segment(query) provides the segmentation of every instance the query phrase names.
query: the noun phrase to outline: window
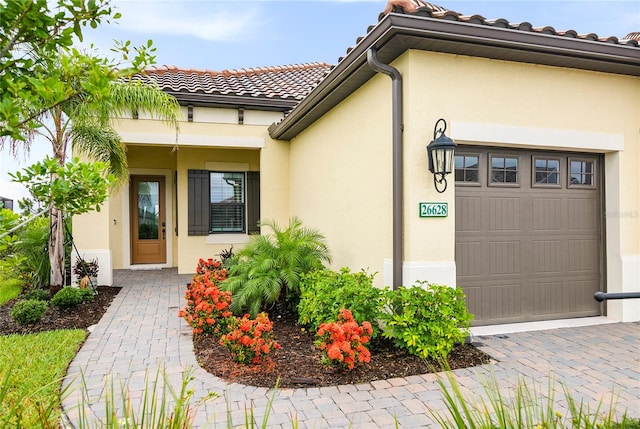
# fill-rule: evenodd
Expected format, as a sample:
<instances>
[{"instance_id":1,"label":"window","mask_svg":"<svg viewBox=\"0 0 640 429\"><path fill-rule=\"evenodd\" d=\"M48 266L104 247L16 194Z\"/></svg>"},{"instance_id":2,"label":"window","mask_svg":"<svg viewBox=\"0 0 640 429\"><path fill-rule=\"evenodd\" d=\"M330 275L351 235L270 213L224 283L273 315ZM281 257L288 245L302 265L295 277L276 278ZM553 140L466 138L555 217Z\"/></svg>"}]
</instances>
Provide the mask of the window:
<instances>
[{"instance_id":1,"label":"window","mask_svg":"<svg viewBox=\"0 0 640 429\"><path fill-rule=\"evenodd\" d=\"M595 187L595 163L593 160L577 159L573 159L569 158L569 186L574 186Z\"/></svg>"},{"instance_id":2,"label":"window","mask_svg":"<svg viewBox=\"0 0 640 429\"><path fill-rule=\"evenodd\" d=\"M222 172L202 170L188 170L188 235L202 235L226 233L259 233L258 221L260 217L260 191L259 172Z\"/></svg>"},{"instance_id":3,"label":"window","mask_svg":"<svg viewBox=\"0 0 640 429\"><path fill-rule=\"evenodd\" d=\"M479 155L455 155L455 181L463 183L479 183Z\"/></svg>"},{"instance_id":4,"label":"window","mask_svg":"<svg viewBox=\"0 0 640 429\"><path fill-rule=\"evenodd\" d=\"M231 172L210 172L210 201L211 205L210 226L210 232L215 233L238 233L245 232L245 173Z\"/></svg>"},{"instance_id":5,"label":"window","mask_svg":"<svg viewBox=\"0 0 640 429\"><path fill-rule=\"evenodd\" d=\"M490 168L491 172L490 177L490 184L505 184L518 185L518 158L514 156L510 157L506 156L490 156Z\"/></svg>"},{"instance_id":6,"label":"window","mask_svg":"<svg viewBox=\"0 0 640 429\"><path fill-rule=\"evenodd\" d=\"M556 158L548 158L533 156L534 173L533 176L534 181L534 185L553 185L560 186L560 179L559 175L560 171L560 159Z\"/></svg>"}]
</instances>

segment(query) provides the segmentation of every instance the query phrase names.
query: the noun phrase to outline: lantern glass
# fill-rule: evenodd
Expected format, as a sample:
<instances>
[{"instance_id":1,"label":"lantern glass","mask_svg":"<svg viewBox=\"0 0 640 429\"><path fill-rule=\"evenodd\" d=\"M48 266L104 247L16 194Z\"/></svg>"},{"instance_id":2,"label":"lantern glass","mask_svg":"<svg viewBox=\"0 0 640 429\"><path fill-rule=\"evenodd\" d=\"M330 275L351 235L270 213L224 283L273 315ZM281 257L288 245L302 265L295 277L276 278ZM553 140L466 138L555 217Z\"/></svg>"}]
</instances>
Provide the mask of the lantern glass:
<instances>
[{"instance_id":1,"label":"lantern glass","mask_svg":"<svg viewBox=\"0 0 640 429\"><path fill-rule=\"evenodd\" d=\"M453 173L454 169L454 154L456 143L450 138L445 135L446 125L445 119L441 119L436 122L434 129L434 140L427 145L427 154L429 171L434 175L434 183L438 192L444 192L446 189L446 175ZM438 128L439 124L443 124L443 128ZM438 186L443 184L445 186Z\"/></svg>"}]
</instances>

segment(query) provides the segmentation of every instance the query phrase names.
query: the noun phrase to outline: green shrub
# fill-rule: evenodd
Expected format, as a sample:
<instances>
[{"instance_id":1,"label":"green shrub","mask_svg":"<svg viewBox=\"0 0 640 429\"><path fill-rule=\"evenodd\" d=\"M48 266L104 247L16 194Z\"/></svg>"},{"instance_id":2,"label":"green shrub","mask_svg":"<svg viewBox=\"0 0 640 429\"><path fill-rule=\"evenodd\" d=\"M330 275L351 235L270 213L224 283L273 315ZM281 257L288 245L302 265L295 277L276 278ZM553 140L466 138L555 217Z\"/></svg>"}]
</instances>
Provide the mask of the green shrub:
<instances>
[{"instance_id":1,"label":"green shrub","mask_svg":"<svg viewBox=\"0 0 640 429\"><path fill-rule=\"evenodd\" d=\"M50 292L43 289L32 289L24 295L23 299L28 300L32 300L49 301L50 299Z\"/></svg>"},{"instance_id":2,"label":"green shrub","mask_svg":"<svg viewBox=\"0 0 640 429\"><path fill-rule=\"evenodd\" d=\"M66 308L73 307L85 302L91 301L94 295L92 289L81 289L69 286L63 288L55 294L51 300L52 304L59 307Z\"/></svg>"},{"instance_id":3,"label":"green shrub","mask_svg":"<svg viewBox=\"0 0 640 429\"><path fill-rule=\"evenodd\" d=\"M17 235L18 240L15 245L15 252L25 258L19 269L23 278L27 279L34 286L49 285L50 267L47 245L50 233L49 217L42 216L35 219L24 227L20 229Z\"/></svg>"},{"instance_id":4,"label":"green shrub","mask_svg":"<svg viewBox=\"0 0 640 429\"><path fill-rule=\"evenodd\" d=\"M11 318L19 325L25 325L34 323L40 320L47 309L48 305L45 301L35 300L23 300L16 303L13 307L10 314Z\"/></svg>"},{"instance_id":5,"label":"green shrub","mask_svg":"<svg viewBox=\"0 0 640 429\"><path fill-rule=\"evenodd\" d=\"M282 231L273 220L261 224L272 229L272 234L251 236L251 240L233 259L229 273L229 278L221 284L221 289L232 292L232 310L235 314L250 313L253 318L262 310L281 299L285 300L296 305L299 298L299 284L302 274L314 270L323 268L323 263L331 261L324 236L315 230L303 227L301 220L292 217L287 228Z\"/></svg>"},{"instance_id":6,"label":"green shrub","mask_svg":"<svg viewBox=\"0 0 640 429\"><path fill-rule=\"evenodd\" d=\"M372 323L373 329L372 337L376 337L379 332L377 322L383 303L384 289L380 289L373 286L373 280L376 274L367 274L364 270L352 274L348 268L343 268L338 272L327 270L317 270L302 275L300 285L301 295L298 307L299 323L309 326L311 330L317 331L321 324L336 321L340 310L344 308L349 310L358 324L368 321Z\"/></svg>"},{"instance_id":7,"label":"green shrub","mask_svg":"<svg viewBox=\"0 0 640 429\"><path fill-rule=\"evenodd\" d=\"M381 312L381 318L386 325L382 336L392 339L396 345L421 358L446 358L455 344L462 342L467 338L472 316L467 312L464 292L459 288L454 288L443 285L436 285L425 282L419 282L411 288L402 287L387 293L389 312Z\"/></svg>"},{"instance_id":8,"label":"green shrub","mask_svg":"<svg viewBox=\"0 0 640 429\"><path fill-rule=\"evenodd\" d=\"M18 240L18 236L14 233L0 237L0 279L12 279L20 276L20 268L25 262L24 257L17 253L15 247ZM20 216L12 211L4 208L0 208L0 235L7 232L20 223Z\"/></svg>"}]
</instances>

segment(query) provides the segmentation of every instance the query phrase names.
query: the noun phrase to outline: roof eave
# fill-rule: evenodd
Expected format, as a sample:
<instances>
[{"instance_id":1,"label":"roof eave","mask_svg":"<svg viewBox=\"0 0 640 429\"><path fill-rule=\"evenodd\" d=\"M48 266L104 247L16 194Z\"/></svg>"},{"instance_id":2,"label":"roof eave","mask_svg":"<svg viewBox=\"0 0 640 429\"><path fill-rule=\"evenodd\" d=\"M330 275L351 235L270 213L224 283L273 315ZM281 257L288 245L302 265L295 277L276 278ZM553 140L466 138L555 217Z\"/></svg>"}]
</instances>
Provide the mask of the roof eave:
<instances>
[{"instance_id":1,"label":"roof eave","mask_svg":"<svg viewBox=\"0 0 640 429\"><path fill-rule=\"evenodd\" d=\"M244 108L252 108L258 110L278 111L282 112L289 111L299 103L299 100L293 99L271 98L245 97L234 95L228 95L171 91L165 91L169 94L174 96L181 105L190 105L204 107Z\"/></svg>"},{"instance_id":2,"label":"roof eave","mask_svg":"<svg viewBox=\"0 0 640 429\"><path fill-rule=\"evenodd\" d=\"M509 29L401 14L392 13L385 16L305 98L280 122L268 127L271 138L287 140L292 139L372 77L374 73L366 63L366 53L371 46L377 48L379 60L390 63L409 49L425 50L513 61L581 69L609 73L640 76L640 49L630 46Z\"/></svg>"}]
</instances>

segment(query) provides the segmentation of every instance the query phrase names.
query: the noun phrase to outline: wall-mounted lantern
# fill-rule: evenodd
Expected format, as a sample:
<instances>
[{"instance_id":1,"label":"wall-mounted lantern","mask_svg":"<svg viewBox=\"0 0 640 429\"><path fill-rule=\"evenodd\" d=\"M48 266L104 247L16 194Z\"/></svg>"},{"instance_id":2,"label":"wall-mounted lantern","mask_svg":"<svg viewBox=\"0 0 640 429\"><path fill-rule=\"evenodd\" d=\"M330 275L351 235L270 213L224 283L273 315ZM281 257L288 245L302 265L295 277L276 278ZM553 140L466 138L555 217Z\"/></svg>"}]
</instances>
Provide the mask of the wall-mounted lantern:
<instances>
[{"instance_id":1,"label":"wall-mounted lantern","mask_svg":"<svg viewBox=\"0 0 640 429\"><path fill-rule=\"evenodd\" d=\"M450 138L445 135L447 125L445 119L439 119L434 126L434 133L433 140L426 146L429 170L433 174L435 187L437 192L441 193L445 191L447 186L446 175L453 173L454 159L454 154L456 143ZM442 122L442 127L438 127Z\"/></svg>"}]
</instances>

